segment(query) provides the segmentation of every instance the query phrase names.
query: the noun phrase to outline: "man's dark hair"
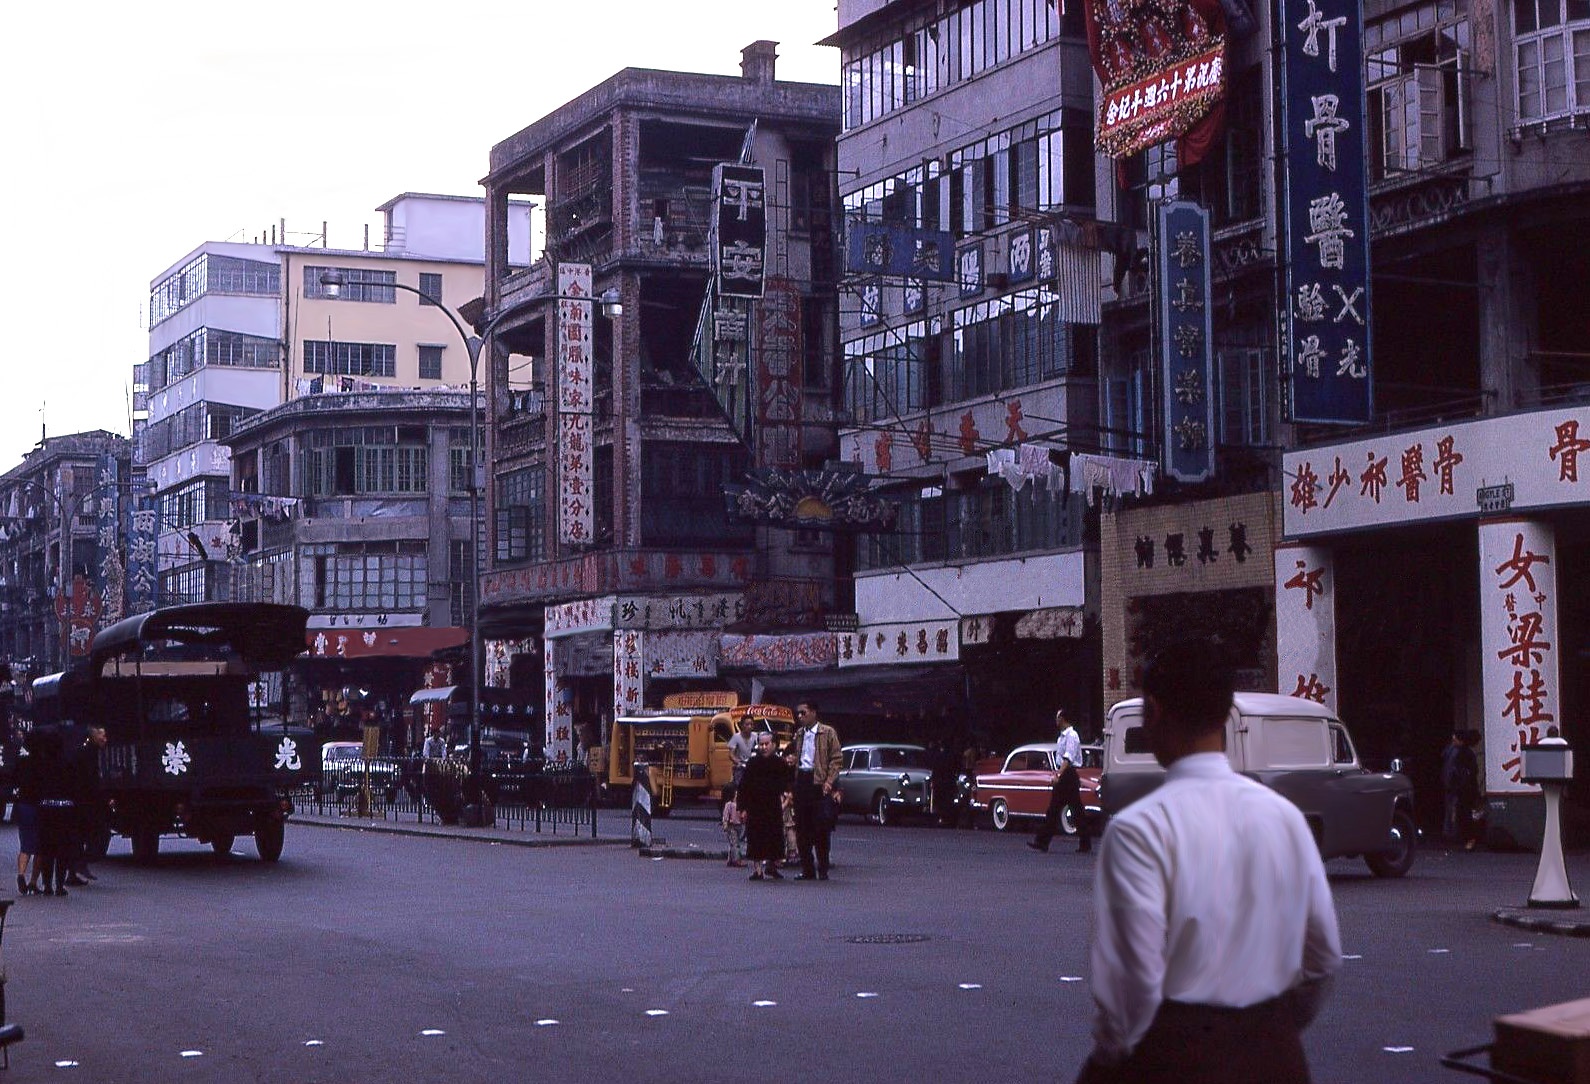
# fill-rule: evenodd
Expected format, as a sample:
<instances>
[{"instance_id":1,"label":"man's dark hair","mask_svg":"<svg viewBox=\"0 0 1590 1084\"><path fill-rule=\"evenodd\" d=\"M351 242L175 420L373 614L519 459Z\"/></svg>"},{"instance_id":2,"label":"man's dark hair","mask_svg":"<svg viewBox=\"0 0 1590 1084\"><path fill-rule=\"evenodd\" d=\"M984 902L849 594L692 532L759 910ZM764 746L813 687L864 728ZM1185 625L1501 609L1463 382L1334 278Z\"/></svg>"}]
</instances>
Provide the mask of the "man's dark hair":
<instances>
[{"instance_id":1,"label":"man's dark hair","mask_svg":"<svg viewBox=\"0 0 1590 1084\"><path fill-rule=\"evenodd\" d=\"M1157 700L1168 724L1192 734L1199 734L1222 727L1233 702L1233 679L1227 653L1219 643L1201 639L1178 641L1157 652L1146 665L1142 681L1143 692Z\"/></svg>"},{"instance_id":2,"label":"man's dark hair","mask_svg":"<svg viewBox=\"0 0 1590 1084\"><path fill-rule=\"evenodd\" d=\"M804 698L797 702L797 708L803 705L809 708L814 716L820 716L820 709L818 704L814 699L808 698Z\"/></svg>"}]
</instances>

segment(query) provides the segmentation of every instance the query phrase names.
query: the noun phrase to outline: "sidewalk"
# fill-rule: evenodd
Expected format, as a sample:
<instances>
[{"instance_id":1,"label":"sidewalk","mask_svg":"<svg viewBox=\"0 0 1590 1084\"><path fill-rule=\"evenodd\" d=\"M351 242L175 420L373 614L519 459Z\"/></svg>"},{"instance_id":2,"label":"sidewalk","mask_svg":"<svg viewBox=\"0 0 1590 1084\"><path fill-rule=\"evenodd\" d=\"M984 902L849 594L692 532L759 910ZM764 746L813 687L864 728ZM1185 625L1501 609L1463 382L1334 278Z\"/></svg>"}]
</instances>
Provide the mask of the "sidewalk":
<instances>
[{"instance_id":1,"label":"sidewalk","mask_svg":"<svg viewBox=\"0 0 1590 1084\"><path fill-rule=\"evenodd\" d=\"M541 832L504 827L476 828L410 820L377 819L295 812L289 824L431 838L444 838L525 847L626 846L631 845L631 822L628 810L605 809L598 812L596 836L591 836L589 829L558 825L555 833L550 825ZM638 849L640 857L725 860L728 852L723 848L704 848L693 844L668 846L662 824L654 824L655 845Z\"/></svg>"}]
</instances>

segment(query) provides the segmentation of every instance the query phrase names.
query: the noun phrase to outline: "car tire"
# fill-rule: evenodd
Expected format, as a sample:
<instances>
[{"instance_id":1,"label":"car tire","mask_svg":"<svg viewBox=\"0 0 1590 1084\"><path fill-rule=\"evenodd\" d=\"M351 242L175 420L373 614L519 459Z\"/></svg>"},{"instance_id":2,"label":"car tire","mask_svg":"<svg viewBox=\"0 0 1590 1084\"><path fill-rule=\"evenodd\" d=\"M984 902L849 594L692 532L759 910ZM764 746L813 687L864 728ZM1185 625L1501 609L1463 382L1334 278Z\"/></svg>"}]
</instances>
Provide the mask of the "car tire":
<instances>
[{"instance_id":1,"label":"car tire","mask_svg":"<svg viewBox=\"0 0 1590 1084\"><path fill-rule=\"evenodd\" d=\"M223 834L215 837L211 842L212 850L219 856L225 857L230 855L235 839L234 834Z\"/></svg>"},{"instance_id":2,"label":"car tire","mask_svg":"<svg viewBox=\"0 0 1590 1084\"><path fill-rule=\"evenodd\" d=\"M1006 800L1002 798L996 798L990 804L990 820L993 827L999 831L1010 831L1012 827L1012 820Z\"/></svg>"},{"instance_id":3,"label":"car tire","mask_svg":"<svg viewBox=\"0 0 1590 1084\"><path fill-rule=\"evenodd\" d=\"M1067 836L1076 836L1078 829L1076 820L1070 808L1066 807L1061 810L1059 821L1060 831Z\"/></svg>"},{"instance_id":4,"label":"car tire","mask_svg":"<svg viewBox=\"0 0 1590 1084\"><path fill-rule=\"evenodd\" d=\"M141 826L134 831L131 837L132 856L136 863L144 865L154 864L158 856L160 833L154 828Z\"/></svg>"},{"instance_id":5,"label":"car tire","mask_svg":"<svg viewBox=\"0 0 1590 1084\"><path fill-rule=\"evenodd\" d=\"M872 804L872 818L879 826L888 826L895 823L895 819L890 809L887 793L879 790L873 797Z\"/></svg>"},{"instance_id":6,"label":"car tire","mask_svg":"<svg viewBox=\"0 0 1590 1084\"><path fill-rule=\"evenodd\" d=\"M276 863L280 858L284 847L285 835L285 822L274 817L267 816L260 819L255 828L254 835L255 844L258 855L261 860L268 863Z\"/></svg>"},{"instance_id":7,"label":"car tire","mask_svg":"<svg viewBox=\"0 0 1590 1084\"><path fill-rule=\"evenodd\" d=\"M1393 812L1390 829L1393 845L1390 849L1374 854L1365 855L1366 865L1375 876L1385 878L1403 877L1413 865L1416 854L1417 828L1412 816L1404 810L1398 809Z\"/></svg>"}]
</instances>

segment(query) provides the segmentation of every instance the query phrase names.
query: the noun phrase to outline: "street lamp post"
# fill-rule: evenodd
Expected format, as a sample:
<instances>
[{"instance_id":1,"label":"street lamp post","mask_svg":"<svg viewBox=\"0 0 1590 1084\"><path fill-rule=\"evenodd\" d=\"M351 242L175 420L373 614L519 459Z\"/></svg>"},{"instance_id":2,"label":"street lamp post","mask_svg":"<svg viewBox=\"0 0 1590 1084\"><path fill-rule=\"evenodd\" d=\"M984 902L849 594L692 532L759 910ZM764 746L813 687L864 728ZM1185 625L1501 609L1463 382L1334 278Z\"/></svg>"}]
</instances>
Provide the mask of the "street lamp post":
<instances>
[{"instance_id":1,"label":"street lamp post","mask_svg":"<svg viewBox=\"0 0 1590 1084\"><path fill-rule=\"evenodd\" d=\"M436 297L416 287L394 281L378 284L415 294L443 313L457 331L465 347L469 364L471 479L469 491L471 537L470 558L471 580L469 625L471 648L469 759L469 778L473 801L479 801L480 743L481 730L480 685L483 679L482 646L479 615L480 555L480 493L485 477L480 445L478 383L478 366L482 349L501 320L512 310L502 310L487 320L476 335L470 334L457 316ZM328 298L336 300L345 281L341 271L328 269L320 274L319 280ZM606 315L617 317L623 313L618 291L610 288L599 299Z\"/></svg>"}]
</instances>

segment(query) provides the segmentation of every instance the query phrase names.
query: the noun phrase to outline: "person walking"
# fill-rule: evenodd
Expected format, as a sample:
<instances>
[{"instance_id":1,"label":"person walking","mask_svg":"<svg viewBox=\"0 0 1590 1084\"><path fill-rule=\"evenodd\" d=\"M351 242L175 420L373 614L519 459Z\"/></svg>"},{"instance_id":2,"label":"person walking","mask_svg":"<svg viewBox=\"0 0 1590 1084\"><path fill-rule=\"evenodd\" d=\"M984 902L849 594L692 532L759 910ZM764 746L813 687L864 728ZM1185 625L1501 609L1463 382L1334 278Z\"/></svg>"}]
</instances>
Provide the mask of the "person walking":
<instances>
[{"instance_id":1,"label":"person walking","mask_svg":"<svg viewBox=\"0 0 1590 1084\"><path fill-rule=\"evenodd\" d=\"M1059 828L1062 810L1069 810L1078 835L1078 853L1090 853L1092 849L1089 820L1080 796L1080 780L1077 770L1081 763L1081 742L1077 732L1061 709L1056 712L1055 721L1060 733L1056 741L1055 762L1057 769L1052 785L1049 804L1044 818L1033 840L1028 842L1029 847L1046 853Z\"/></svg>"},{"instance_id":2,"label":"person walking","mask_svg":"<svg viewBox=\"0 0 1590 1084\"><path fill-rule=\"evenodd\" d=\"M723 806L721 814L721 824L726 836L728 847L728 867L743 868L745 863L742 859L743 850L745 817L737 802L736 789L732 784L723 788Z\"/></svg>"},{"instance_id":3,"label":"person walking","mask_svg":"<svg viewBox=\"0 0 1590 1084\"><path fill-rule=\"evenodd\" d=\"M21 743L16 768L16 795L13 807L13 818L18 830L17 887L19 896L40 892L39 880L41 872L38 856L40 846L38 812L39 798L39 758L37 754L40 731L34 730L29 733Z\"/></svg>"},{"instance_id":4,"label":"person walking","mask_svg":"<svg viewBox=\"0 0 1590 1084\"><path fill-rule=\"evenodd\" d=\"M748 714L741 717L737 732L730 737L728 745L732 768L732 781L737 787L747 764L755 752L756 742L751 719ZM726 720L730 718L726 712L714 718L714 723L719 717Z\"/></svg>"},{"instance_id":5,"label":"person walking","mask_svg":"<svg viewBox=\"0 0 1590 1084\"><path fill-rule=\"evenodd\" d=\"M89 870L88 855L95 840L101 838L107 819L101 777L100 753L107 741L105 728L91 725L72 754L68 767L74 803L74 827L67 884L81 887L98 878Z\"/></svg>"},{"instance_id":6,"label":"person walking","mask_svg":"<svg viewBox=\"0 0 1590 1084\"><path fill-rule=\"evenodd\" d=\"M1310 1079L1300 1033L1313 1019L1342 960L1336 914L1317 845L1300 811L1280 794L1235 772L1223 752L1224 727L1234 697L1231 673L1213 644L1191 642L1171 646L1153 657L1144 671L1144 732L1155 759L1168 770L1163 784L1116 815L1104 833L1095 885L1091 986L1097 1009L1092 1050L1077 1084L1305 1084Z\"/></svg>"},{"instance_id":7,"label":"person walking","mask_svg":"<svg viewBox=\"0 0 1590 1084\"><path fill-rule=\"evenodd\" d=\"M1478 798L1478 762L1465 731L1455 731L1442 753L1441 766L1441 778L1443 790L1443 839L1451 844L1465 843L1472 848L1470 825Z\"/></svg>"},{"instance_id":8,"label":"person walking","mask_svg":"<svg viewBox=\"0 0 1590 1084\"><path fill-rule=\"evenodd\" d=\"M837 809L834 803L834 789L842 764L840 740L834 728L820 720L817 706L812 700L804 700L797 704L796 719L800 727L795 733L792 744L797 761L794 785L794 798L797 838L801 867L797 880L829 880L831 837Z\"/></svg>"},{"instance_id":9,"label":"person walking","mask_svg":"<svg viewBox=\"0 0 1590 1084\"><path fill-rule=\"evenodd\" d=\"M781 796L789 787L788 770L782 759L775 755L772 733L758 734L755 754L747 764L736 792L736 802L746 817L747 855L752 867L750 880L783 879L777 868L782 849Z\"/></svg>"},{"instance_id":10,"label":"person walking","mask_svg":"<svg viewBox=\"0 0 1590 1084\"><path fill-rule=\"evenodd\" d=\"M42 893L47 896L65 896L75 818L72 786L61 733L54 725L42 729L36 750L39 817L39 848L36 859L41 869Z\"/></svg>"},{"instance_id":11,"label":"person walking","mask_svg":"<svg viewBox=\"0 0 1590 1084\"><path fill-rule=\"evenodd\" d=\"M787 867L799 866L799 852L793 792L786 790L781 799L781 817L784 834L784 854L783 865ZM794 780L796 769L796 757L793 748L787 748L782 757L787 766L789 779Z\"/></svg>"}]
</instances>

